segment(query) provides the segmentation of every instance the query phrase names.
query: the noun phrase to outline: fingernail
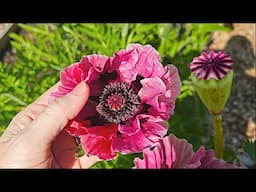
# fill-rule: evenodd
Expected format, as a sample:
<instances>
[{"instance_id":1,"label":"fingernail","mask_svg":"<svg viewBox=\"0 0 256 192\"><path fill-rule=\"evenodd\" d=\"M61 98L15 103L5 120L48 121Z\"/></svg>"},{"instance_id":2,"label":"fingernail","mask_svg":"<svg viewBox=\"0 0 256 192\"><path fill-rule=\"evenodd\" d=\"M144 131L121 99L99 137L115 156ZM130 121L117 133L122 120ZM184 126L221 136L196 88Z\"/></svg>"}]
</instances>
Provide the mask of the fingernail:
<instances>
[{"instance_id":1,"label":"fingernail","mask_svg":"<svg viewBox=\"0 0 256 192\"><path fill-rule=\"evenodd\" d=\"M81 82L74 88L72 92L73 92L74 95L80 96L84 94L85 94L85 82L81 81L83 82Z\"/></svg>"}]
</instances>

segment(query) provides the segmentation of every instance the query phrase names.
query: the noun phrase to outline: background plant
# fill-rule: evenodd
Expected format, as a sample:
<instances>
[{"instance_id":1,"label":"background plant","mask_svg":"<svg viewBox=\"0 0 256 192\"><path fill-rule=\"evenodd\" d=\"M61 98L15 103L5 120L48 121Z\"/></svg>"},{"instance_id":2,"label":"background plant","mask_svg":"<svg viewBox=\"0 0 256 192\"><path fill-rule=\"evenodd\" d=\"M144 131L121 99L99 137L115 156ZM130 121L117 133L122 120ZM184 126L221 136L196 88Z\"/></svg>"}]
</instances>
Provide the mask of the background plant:
<instances>
[{"instance_id":1,"label":"background plant","mask_svg":"<svg viewBox=\"0 0 256 192\"><path fill-rule=\"evenodd\" d=\"M20 34L14 33L10 34L12 48L16 54L16 59L12 64L0 63L0 134L3 132L14 115L27 105L33 101L46 90L58 81L60 70L70 64L80 60L80 56L96 53L112 56L115 51L125 48L130 43L150 44L156 48L160 55L163 65L171 63L177 66L179 71L182 82L181 93L176 103L175 114L169 119L169 131L180 137L186 138L196 148L203 143L208 147L212 147L211 139L207 143L202 139L205 134L206 136L207 116L206 110L195 94L189 77L190 72L187 66L192 60L194 56L198 56L202 50L207 49L207 44L210 40L211 33L216 30L229 30L217 24L172 24L166 23L162 24L120 23L92 24L94 23L79 24L81 23L55 24L18 24L22 30ZM129 168L133 166L133 158L142 154L133 154L129 155L119 155L117 159L105 162L98 163L92 168Z\"/></svg>"}]
</instances>

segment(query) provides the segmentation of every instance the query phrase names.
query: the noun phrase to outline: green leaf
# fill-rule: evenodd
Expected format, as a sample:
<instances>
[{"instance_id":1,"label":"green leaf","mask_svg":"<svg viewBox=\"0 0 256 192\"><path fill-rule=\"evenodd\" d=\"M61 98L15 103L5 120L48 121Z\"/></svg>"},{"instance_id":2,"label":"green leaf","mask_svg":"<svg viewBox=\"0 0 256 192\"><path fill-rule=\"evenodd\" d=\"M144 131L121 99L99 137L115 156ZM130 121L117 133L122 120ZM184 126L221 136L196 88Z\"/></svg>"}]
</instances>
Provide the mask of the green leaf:
<instances>
[{"instance_id":1,"label":"green leaf","mask_svg":"<svg viewBox=\"0 0 256 192\"><path fill-rule=\"evenodd\" d=\"M244 146L244 150L255 163L256 163L256 142L252 143L250 142L246 142Z\"/></svg>"}]
</instances>

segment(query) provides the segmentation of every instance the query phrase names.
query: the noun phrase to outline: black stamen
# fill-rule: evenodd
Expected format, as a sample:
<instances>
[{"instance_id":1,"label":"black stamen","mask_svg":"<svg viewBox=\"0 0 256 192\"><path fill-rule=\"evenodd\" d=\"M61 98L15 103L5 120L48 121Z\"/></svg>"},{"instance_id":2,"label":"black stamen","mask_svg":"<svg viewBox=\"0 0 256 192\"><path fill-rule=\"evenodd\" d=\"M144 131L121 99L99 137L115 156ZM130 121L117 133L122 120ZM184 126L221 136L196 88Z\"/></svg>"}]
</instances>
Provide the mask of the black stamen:
<instances>
[{"instance_id":1,"label":"black stamen","mask_svg":"<svg viewBox=\"0 0 256 192\"><path fill-rule=\"evenodd\" d=\"M107 121L111 123L115 123L118 124L123 123L132 117L137 113L139 108L140 102L139 98L132 88L127 84L118 82L119 83L109 84L111 85L106 85L102 92L102 93L99 98L99 103L96 108L97 112Z\"/></svg>"}]
</instances>

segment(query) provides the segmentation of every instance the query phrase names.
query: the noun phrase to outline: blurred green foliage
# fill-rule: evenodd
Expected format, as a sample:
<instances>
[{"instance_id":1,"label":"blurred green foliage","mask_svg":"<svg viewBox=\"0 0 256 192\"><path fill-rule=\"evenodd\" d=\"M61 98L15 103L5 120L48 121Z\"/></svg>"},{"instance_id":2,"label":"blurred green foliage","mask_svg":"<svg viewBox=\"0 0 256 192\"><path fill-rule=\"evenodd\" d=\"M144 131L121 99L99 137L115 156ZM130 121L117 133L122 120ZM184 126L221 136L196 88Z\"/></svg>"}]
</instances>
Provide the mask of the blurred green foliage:
<instances>
[{"instance_id":1,"label":"blurred green foliage","mask_svg":"<svg viewBox=\"0 0 256 192\"><path fill-rule=\"evenodd\" d=\"M16 54L16 58L13 64L0 63L0 136L14 115L27 105L33 101L56 82L59 80L59 73L61 69L70 64L80 60L81 56L96 53L112 56L115 51L126 48L127 45L131 43L150 44L156 48L160 55L163 65L171 63L177 66L182 82L181 96L177 99L175 114L169 119L169 131L180 137L184 137L197 147L202 143L202 136L206 134L207 115L205 109L196 96L189 77L190 72L187 66L195 56L199 55L201 51L207 49L207 45L211 32L218 30L229 30L228 28L215 24L172 24L166 23L162 24L120 23L112 23L100 24L88 23L82 24L78 23L52 24L18 24L22 30L20 34L14 33L10 34L12 48ZM115 160L98 163L91 168L129 168L133 166L133 158L142 154L132 154L130 155L120 155Z\"/></svg>"},{"instance_id":2,"label":"blurred green foliage","mask_svg":"<svg viewBox=\"0 0 256 192\"><path fill-rule=\"evenodd\" d=\"M244 145L244 149L245 151L249 156L256 166L256 143L255 141L253 142L246 142Z\"/></svg>"}]
</instances>

